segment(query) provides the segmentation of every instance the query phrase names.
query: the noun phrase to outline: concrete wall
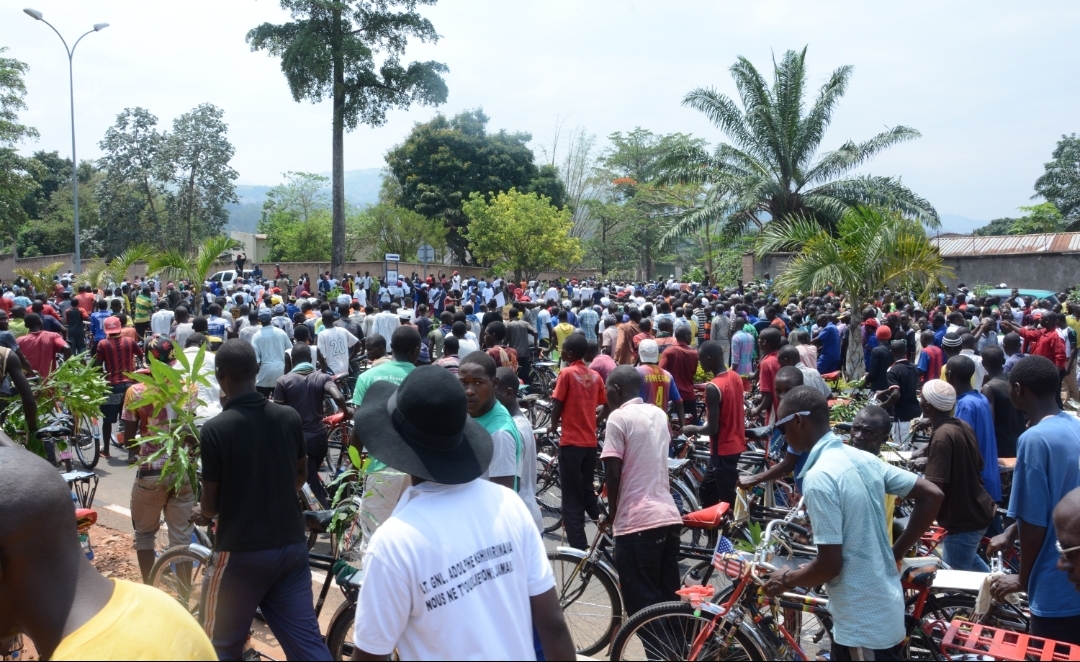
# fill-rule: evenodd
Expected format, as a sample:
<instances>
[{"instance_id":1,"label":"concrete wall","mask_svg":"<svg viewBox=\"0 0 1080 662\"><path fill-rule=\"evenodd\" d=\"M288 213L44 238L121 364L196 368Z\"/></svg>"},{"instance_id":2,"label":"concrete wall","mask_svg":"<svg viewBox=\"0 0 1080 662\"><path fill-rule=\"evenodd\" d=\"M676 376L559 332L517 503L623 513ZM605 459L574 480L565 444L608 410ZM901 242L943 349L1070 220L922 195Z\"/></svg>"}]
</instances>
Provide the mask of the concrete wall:
<instances>
[{"instance_id":1,"label":"concrete wall","mask_svg":"<svg viewBox=\"0 0 1080 662\"><path fill-rule=\"evenodd\" d=\"M766 273L774 278L781 273L789 260L793 257L794 253L778 253L768 254L761 260L756 259L753 254L748 253L743 255L743 279L744 283L763 278Z\"/></svg>"},{"instance_id":2,"label":"concrete wall","mask_svg":"<svg viewBox=\"0 0 1080 662\"><path fill-rule=\"evenodd\" d=\"M1021 255L995 255L952 257L945 258L945 264L953 269L955 277L946 281L950 288L962 283L970 287L978 283L984 283L994 287L1004 282L1009 287L1048 289L1057 292L1067 291L1080 284L1080 253L1057 253L1053 254L1033 253Z\"/></svg>"},{"instance_id":3,"label":"concrete wall","mask_svg":"<svg viewBox=\"0 0 1080 662\"><path fill-rule=\"evenodd\" d=\"M953 289L961 282L969 287L981 283L995 287L1001 283L1006 283L1008 287L1012 287L1066 291L1080 284L1080 253L1032 253L1017 255L991 255L946 257L943 262L954 271L955 278L946 279L946 285ZM793 254L779 253L766 255L761 261L749 254L745 255L743 264L744 282L769 273L774 277L780 273Z\"/></svg>"},{"instance_id":4,"label":"concrete wall","mask_svg":"<svg viewBox=\"0 0 1080 662\"><path fill-rule=\"evenodd\" d=\"M427 274L438 278L443 273L448 279L455 270L464 278L472 277L481 278L490 274L486 268L439 264L428 264ZM330 269L330 262L318 263L279 263L282 270L294 280L305 273L312 276L313 280L320 274ZM362 275L367 271L373 276L384 275L384 262L346 262L344 267L345 273ZM555 278L582 278L595 277L599 274L597 270L586 269L573 272L546 272L539 275L539 280L549 280ZM423 264L410 262L399 262L397 267L400 274L410 275L414 272L422 277L424 273ZM271 277L274 271L275 263L262 263L263 274Z\"/></svg>"},{"instance_id":5,"label":"concrete wall","mask_svg":"<svg viewBox=\"0 0 1080 662\"><path fill-rule=\"evenodd\" d=\"M0 257L0 279L6 282L12 281L16 276L15 269L29 269L38 270L59 262L64 265L58 270L62 273L72 269L73 259L73 254L66 254L28 258L13 259L9 253Z\"/></svg>"}]
</instances>

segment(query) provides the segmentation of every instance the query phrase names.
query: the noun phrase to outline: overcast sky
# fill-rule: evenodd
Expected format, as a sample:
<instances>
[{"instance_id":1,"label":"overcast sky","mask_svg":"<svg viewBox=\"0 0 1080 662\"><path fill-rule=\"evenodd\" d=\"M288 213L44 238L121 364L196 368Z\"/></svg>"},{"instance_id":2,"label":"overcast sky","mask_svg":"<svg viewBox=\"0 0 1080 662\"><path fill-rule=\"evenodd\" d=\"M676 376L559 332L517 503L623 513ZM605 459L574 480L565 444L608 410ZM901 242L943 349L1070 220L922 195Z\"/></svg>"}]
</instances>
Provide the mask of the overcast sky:
<instances>
[{"instance_id":1,"label":"overcast sky","mask_svg":"<svg viewBox=\"0 0 1080 662\"><path fill-rule=\"evenodd\" d=\"M919 2L895 3L786 2L748 3L666 0L662 2L581 0L523 3L489 0L443 0L423 10L443 37L436 45L412 45L406 59L436 59L449 65L447 114L481 106L491 119L489 128L531 132L537 145L549 142L557 118L601 136L639 126L659 133L687 131L715 143L724 136L699 113L681 106L681 98L694 87L711 86L735 97L728 67L742 54L771 75L771 55L808 45L809 76L814 90L836 66L854 65L854 75L822 148L830 150L848 138L859 140L898 123L917 128L924 137L894 148L873 160L864 172L899 177L943 213L984 220L1007 215L1029 202L1033 185L1062 133L1080 132L1079 2ZM324 171L330 170L330 104L294 103L275 58L248 50L245 32L264 21L282 22L288 17L273 0L188 0L178 3L113 0L0 0L0 45L29 65L26 122L40 129L41 139L24 150L53 150L71 156L66 57L56 34L21 11L30 2L70 41L99 21L112 26L83 40L75 56L76 127L80 160L100 156L97 142L124 107L145 106L166 129L174 117L206 101L224 108L241 183L275 184L285 170ZM382 128L360 127L345 137L345 169L381 167L386 150L402 140L413 124L431 118L434 108L392 112Z\"/></svg>"}]
</instances>

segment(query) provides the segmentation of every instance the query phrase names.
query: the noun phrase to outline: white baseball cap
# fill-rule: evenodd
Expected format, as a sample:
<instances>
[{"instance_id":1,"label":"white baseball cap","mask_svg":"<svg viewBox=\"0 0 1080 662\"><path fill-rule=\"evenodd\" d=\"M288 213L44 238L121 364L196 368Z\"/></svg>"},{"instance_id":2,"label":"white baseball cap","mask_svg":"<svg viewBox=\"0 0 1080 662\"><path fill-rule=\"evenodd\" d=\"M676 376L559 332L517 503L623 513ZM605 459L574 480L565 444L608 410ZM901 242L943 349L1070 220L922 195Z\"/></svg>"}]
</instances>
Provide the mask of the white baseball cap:
<instances>
[{"instance_id":1,"label":"white baseball cap","mask_svg":"<svg viewBox=\"0 0 1080 662\"><path fill-rule=\"evenodd\" d=\"M659 353L659 346L655 340L647 339L641 341L638 348L638 352L641 363L647 363L654 364L658 363Z\"/></svg>"}]
</instances>

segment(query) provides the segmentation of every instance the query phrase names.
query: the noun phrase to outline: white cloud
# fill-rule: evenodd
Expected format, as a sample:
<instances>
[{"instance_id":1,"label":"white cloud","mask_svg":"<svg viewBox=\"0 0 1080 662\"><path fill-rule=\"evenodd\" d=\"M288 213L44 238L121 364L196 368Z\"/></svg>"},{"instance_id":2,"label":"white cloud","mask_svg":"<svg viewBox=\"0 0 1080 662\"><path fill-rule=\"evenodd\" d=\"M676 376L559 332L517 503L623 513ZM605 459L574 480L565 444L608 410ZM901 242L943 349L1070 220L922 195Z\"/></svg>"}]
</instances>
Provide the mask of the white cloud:
<instances>
[{"instance_id":1,"label":"white cloud","mask_svg":"<svg viewBox=\"0 0 1080 662\"><path fill-rule=\"evenodd\" d=\"M436 45L414 45L407 58L440 60L449 66L447 114L482 105L493 127L531 132L537 141L547 141L557 115L600 135L641 126L656 132L690 132L715 142L723 136L699 114L679 105L685 92L705 85L735 95L728 68L742 54L767 73L771 56L806 45L813 89L837 66L852 64L856 70L824 146L830 148L849 138L863 139L886 127L904 123L923 132L923 139L894 148L871 162L867 172L899 176L943 212L984 219L1011 214L1032 195L1032 186L1060 134L1078 131L1076 75L1080 45L1072 33L1080 22L1080 5L1066 0L1028 5L1001 2L907 3L903 5L827 2L732 3L550 0L526 5L488 0L446 0L424 10L444 38ZM243 35L258 23L288 19L273 0L192 0L177 4L123 0L6 0L0 8L0 44L31 65L26 121L42 131L41 141L26 147L70 153L66 59L58 39L43 25L22 14L22 2L31 2L70 39L102 20L113 26L84 40L74 58L79 158L97 157L97 143L118 112L129 106L145 106L167 126L175 116L205 101L223 107L237 153L234 163L244 182L275 183L283 170L330 170L330 105L293 102L275 58L248 50ZM431 118L433 108L391 112L385 127L361 127L346 137L346 168L381 167L384 151L402 139L413 123Z\"/></svg>"}]
</instances>

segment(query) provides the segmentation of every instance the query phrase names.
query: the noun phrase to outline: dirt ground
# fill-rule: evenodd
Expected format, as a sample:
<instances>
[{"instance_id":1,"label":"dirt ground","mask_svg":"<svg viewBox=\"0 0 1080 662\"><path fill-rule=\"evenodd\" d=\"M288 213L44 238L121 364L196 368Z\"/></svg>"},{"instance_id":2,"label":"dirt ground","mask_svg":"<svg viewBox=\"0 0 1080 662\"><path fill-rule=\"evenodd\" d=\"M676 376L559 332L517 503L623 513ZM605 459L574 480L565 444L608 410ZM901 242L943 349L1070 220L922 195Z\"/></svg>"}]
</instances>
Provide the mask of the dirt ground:
<instances>
[{"instance_id":1,"label":"dirt ground","mask_svg":"<svg viewBox=\"0 0 1080 662\"><path fill-rule=\"evenodd\" d=\"M136 555L133 546L133 537L131 533L116 530L96 524L90 531L90 543L94 553L93 566L105 577L136 582L142 581ZM285 660L284 654L268 627L260 621L255 621L252 626L252 639L249 645L260 653L264 659ZM36 660L40 659L30 640L24 638L24 649L18 656L18 660Z\"/></svg>"}]
</instances>

